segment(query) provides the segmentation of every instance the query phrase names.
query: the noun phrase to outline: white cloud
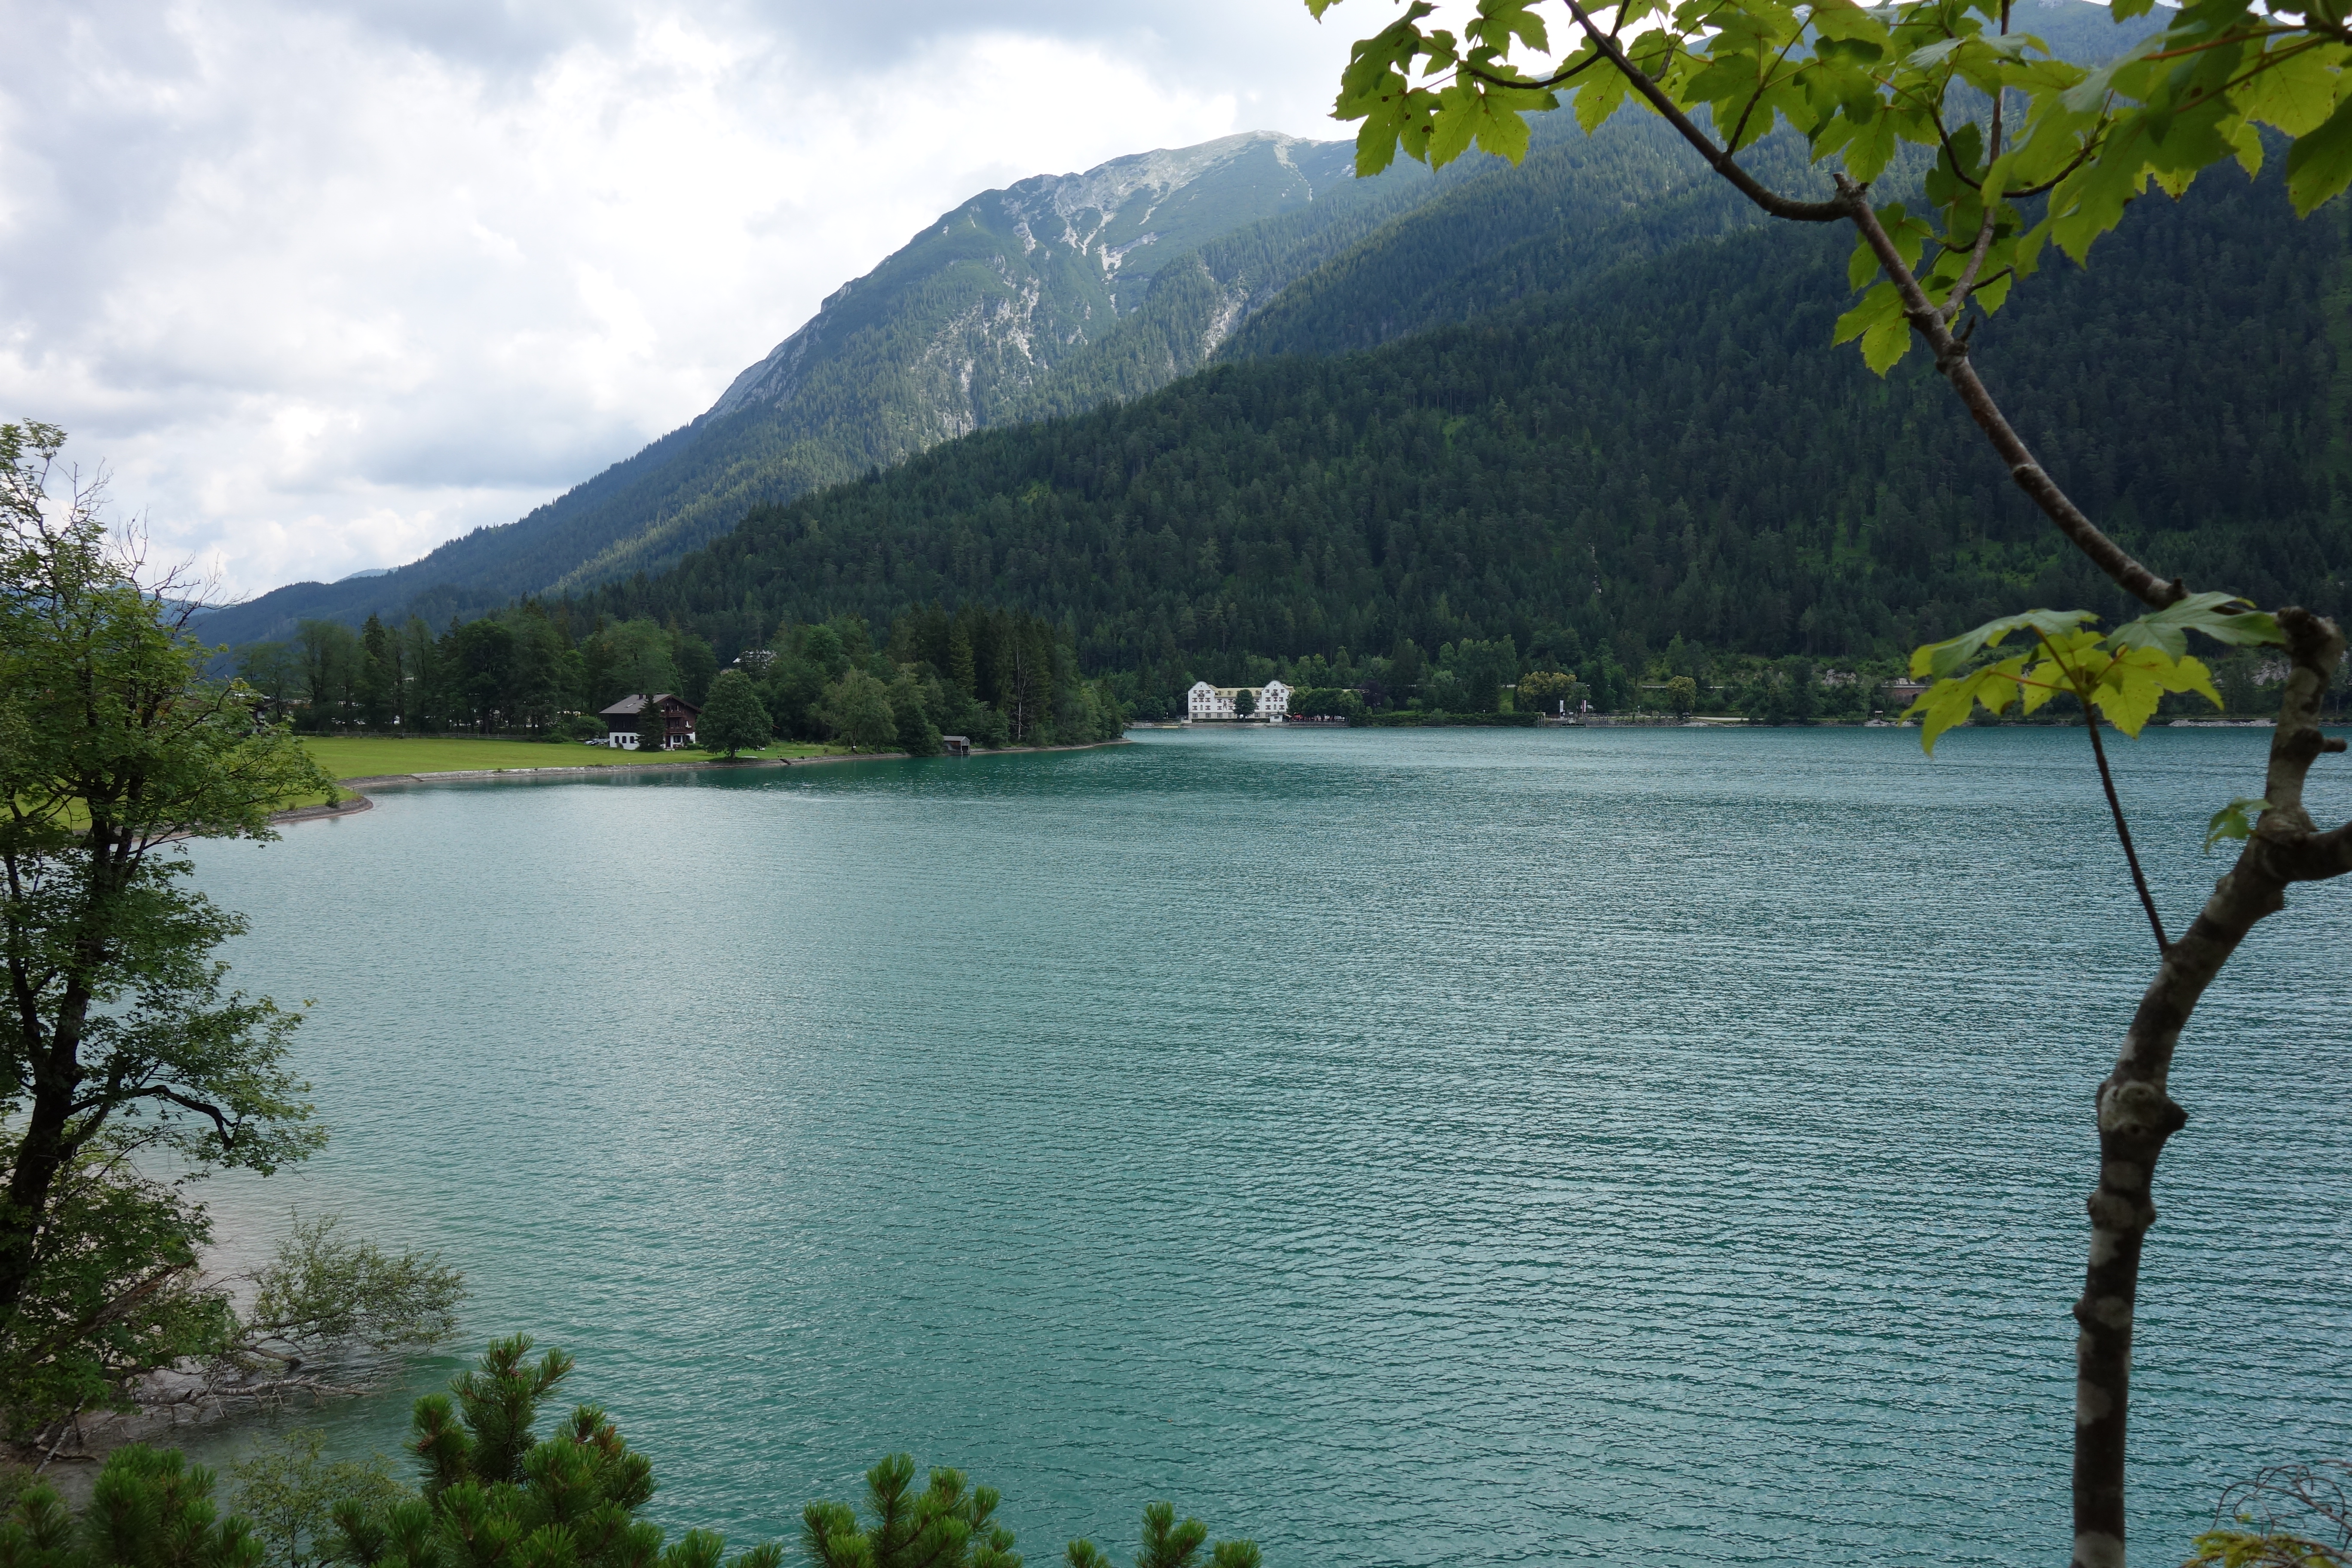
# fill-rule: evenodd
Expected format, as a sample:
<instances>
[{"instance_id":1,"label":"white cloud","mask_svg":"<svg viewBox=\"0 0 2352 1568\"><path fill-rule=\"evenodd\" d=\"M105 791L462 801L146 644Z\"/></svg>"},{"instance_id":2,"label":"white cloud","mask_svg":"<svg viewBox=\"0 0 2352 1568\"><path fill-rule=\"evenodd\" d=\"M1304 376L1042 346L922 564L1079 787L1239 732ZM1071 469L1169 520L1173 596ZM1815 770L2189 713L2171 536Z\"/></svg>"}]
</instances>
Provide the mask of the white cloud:
<instances>
[{"instance_id":1,"label":"white cloud","mask_svg":"<svg viewBox=\"0 0 2352 1568\"><path fill-rule=\"evenodd\" d=\"M119 502L147 513L159 551L206 561L238 592L406 561L457 532L513 518L693 416L835 289L974 192L1026 176L1255 128L1342 135L1323 115L1348 39L1386 18L1379 6L1318 28L1293 0L978 3L709 5L383 0L331 10L257 0L0 1L16 67L0 88L0 410L67 426L80 460L110 464Z\"/></svg>"}]
</instances>

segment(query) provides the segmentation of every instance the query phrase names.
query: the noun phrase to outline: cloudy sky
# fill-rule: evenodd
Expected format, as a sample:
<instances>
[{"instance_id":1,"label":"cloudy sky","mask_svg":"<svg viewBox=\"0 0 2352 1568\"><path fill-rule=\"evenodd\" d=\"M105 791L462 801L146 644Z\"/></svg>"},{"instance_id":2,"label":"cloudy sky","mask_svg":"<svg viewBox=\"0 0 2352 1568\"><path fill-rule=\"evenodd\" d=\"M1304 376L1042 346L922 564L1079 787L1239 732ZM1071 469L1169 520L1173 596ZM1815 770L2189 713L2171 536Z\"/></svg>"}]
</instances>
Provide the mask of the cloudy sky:
<instances>
[{"instance_id":1,"label":"cloudy sky","mask_svg":"<svg viewBox=\"0 0 2352 1568\"><path fill-rule=\"evenodd\" d=\"M1261 127L1322 138L1347 134L1324 118L1348 42L1389 19L1382 0L1355 0L1318 27L1295 0L362 0L304 5L272 0L0 0L13 65L0 83L0 415L64 425L80 463L110 468L118 510L144 513L160 553L197 562L235 595L412 560L447 537L514 518L703 410L735 374L935 216L983 188Z\"/></svg>"}]
</instances>

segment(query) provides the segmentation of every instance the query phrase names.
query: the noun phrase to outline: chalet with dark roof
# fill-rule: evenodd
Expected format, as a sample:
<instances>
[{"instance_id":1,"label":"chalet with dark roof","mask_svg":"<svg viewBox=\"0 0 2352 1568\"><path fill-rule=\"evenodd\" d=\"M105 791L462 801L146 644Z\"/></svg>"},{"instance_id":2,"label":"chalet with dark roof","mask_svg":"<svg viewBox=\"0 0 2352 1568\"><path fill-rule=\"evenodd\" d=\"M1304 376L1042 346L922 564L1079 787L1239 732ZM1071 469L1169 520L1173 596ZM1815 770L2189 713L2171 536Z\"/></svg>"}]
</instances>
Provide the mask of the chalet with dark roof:
<instances>
[{"instance_id":1,"label":"chalet with dark roof","mask_svg":"<svg viewBox=\"0 0 2352 1568\"><path fill-rule=\"evenodd\" d=\"M656 704L663 718L664 735L659 749L666 750L695 743L699 707L674 694L631 694L599 712L608 728L607 743L623 749L640 750L645 729L644 715L647 701Z\"/></svg>"}]
</instances>

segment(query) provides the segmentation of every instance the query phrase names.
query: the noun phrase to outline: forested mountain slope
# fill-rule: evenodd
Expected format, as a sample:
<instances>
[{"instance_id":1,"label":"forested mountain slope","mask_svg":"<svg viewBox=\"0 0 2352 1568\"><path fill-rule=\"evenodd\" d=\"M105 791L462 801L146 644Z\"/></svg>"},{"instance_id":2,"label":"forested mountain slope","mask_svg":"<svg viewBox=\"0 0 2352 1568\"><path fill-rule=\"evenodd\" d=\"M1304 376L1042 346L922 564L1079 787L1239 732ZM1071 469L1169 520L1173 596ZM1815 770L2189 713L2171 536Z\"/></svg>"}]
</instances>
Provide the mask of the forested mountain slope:
<instances>
[{"instance_id":1,"label":"forested mountain slope","mask_svg":"<svg viewBox=\"0 0 2352 1568\"><path fill-rule=\"evenodd\" d=\"M1276 358L1222 365L1140 401L1047 424L978 434L868 480L760 512L664 577L608 585L591 599L605 614L677 616L730 653L782 622L852 610L877 621L930 599L1013 604L1064 620L1092 669L1226 673L1251 653L1282 657L1509 635L1523 647L1611 646L1626 662L1677 636L1725 650L1835 656L1888 652L2027 604L2108 607L2112 595L2027 506L1942 383L1915 359L1883 382L1828 338L1845 293L1843 236L1777 226L1696 245L1484 318L1338 359ZM2345 437L2352 303L2344 212L2294 220L2274 177L2253 183L2211 174L2179 204L2153 196L2082 272L2059 260L1976 336L1978 363L2063 484L2130 547L2195 582L2342 615L2352 542Z\"/></svg>"},{"instance_id":2,"label":"forested mountain slope","mask_svg":"<svg viewBox=\"0 0 2352 1568\"><path fill-rule=\"evenodd\" d=\"M1328 355L1366 348L1436 326L1470 321L1533 294L1564 289L1602 268L1767 221L1709 171L1664 121L1635 110L1622 112L1589 141L1563 112L1536 118L1532 153L1518 170L1467 181L1461 189L1403 214L1299 280L1242 326L1218 352L1223 360L1289 353ZM2017 8L2014 22L2065 58L2095 61L2120 51L2159 26L2152 15L2116 23L2106 7L2079 0L2034 0ZM1742 162L1773 187L1793 194L1829 195L1826 173L1809 168L1803 142L1784 132L1744 153ZM1902 175L1891 170L1880 185L1896 189Z\"/></svg>"},{"instance_id":3,"label":"forested mountain slope","mask_svg":"<svg viewBox=\"0 0 2352 1568\"><path fill-rule=\"evenodd\" d=\"M1753 225L1755 213L1724 191L1661 121L1630 111L1588 140L1564 113L1537 119L1534 153L1521 168L1474 156L1434 176L1408 163L1370 183L1349 180L1349 146L1259 134L1115 161L1081 175L1041 177L971 199L827 301L816 317L739 377L709 412L515 523L470 534L387 576L331 585L298 584L215 616L210 635L234 643L284 634L299 618L419 613L436 623L530 594L569 592L666 563L732 527L749 511L896 462L956 435L1139 396L1221 358L1341 353L1576 287L1600 271ZM2064 53L2096 58L2146 29L2146 19L2116 28L2105 8L2078 0L2037 0L2019 14ZM1752 152L1750 160L1786 185L1821 179L1785 135Z\"/></svg>"},{"instance_id":4,"label":"forested mountain slope","mask_svg":"<svg viewBox=\"0 0 2352 1568\"><path fill-rule=\"evenodd\" d=\"M478 530L385 576L333 584L296 584L218 615L213 633L236 641L276 634L304 616L356 621L371 612L462 613L667 561L734 525L752 503L787 499L901 458L968 431L1154 389L1197 367L1242 318L1295 277L1445 184L1413 165L1370 182L1353 180L1349 145L1259 133L1116 160L1079 175L1041 176L979 195L943 216L870 273L837 290L808 322L739 376L707 413L511 525ZM1164 269L1177 274L1173 288L1154 288Z\"/></svg>"},{"instance_id":5,"label":"forested mountain slope","mask_svg":"<svg viewBox=\"0 0 2352 1568\"><path fill-rule=\"evenodd\" d=\"M299 618L362 619L368 614L471 615L526 594L578 590L632 571L659 567L736 524L748 510L892 464L960 433L1073 412L1154 391L1202 367L1242 324L1322 268L1345 268L1339 279L1317 288L1306 320L1318 324L1358 311L1393 324L1379 291L1409 276L1422 288L1412 327L1566 281L1627 255L1646 255L1744 223L1660 121L1629 114L1590 139L1562 115L1538 121L1537 153L1523 168L1474 154L1436 176L1410 163L1368 183L1346 179L1349 145L1238 137L1181 155L1214 153L1191 213L1171 225L1149 204L1158 186L1136 189L1112 222L1046 242L1036 239L1055 199L1121 200L1105 171L1181 175L1163 153L976 198L828 301L809 323L739 377L709 412L511 525L477 531L388 575L332 584L295 584L215 616L209 634L234 643L282 635ZM1540 266L1513 273L1505 290L1480 284L1517 258L1487 254L1503 232L1539 234ZM1248 352L1296 352L1297 331ZM1272 214L1216 233L1219 220L1264 210ZM1405 229L1397 221L1424 208L1431 220Z\"/></svg>"}]
</instances>

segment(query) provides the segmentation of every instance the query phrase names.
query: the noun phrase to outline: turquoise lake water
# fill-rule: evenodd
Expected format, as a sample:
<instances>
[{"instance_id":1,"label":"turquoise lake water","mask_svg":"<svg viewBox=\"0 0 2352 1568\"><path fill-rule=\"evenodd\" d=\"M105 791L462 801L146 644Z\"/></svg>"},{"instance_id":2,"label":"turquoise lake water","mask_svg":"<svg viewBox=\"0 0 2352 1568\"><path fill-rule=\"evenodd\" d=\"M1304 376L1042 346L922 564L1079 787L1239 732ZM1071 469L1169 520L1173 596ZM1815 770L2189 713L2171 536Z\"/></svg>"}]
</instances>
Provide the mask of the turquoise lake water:
<instances>
[{"instance_id":1,"label":"turquoise lake water","mask_svg":"<svg viewBox=\"0 0 2352 1568\"><path fill-rule=\"evenodd\" d=\"M1091 752L385 792L371 814L197 853L202 885L254 922L232 953L241 984L319 1004L299 1050L335 1141L301 1175L212 1184L226 1230L256 1237L297 1206L443 1252L470 1277L469 1341L521 1329L579 1357L575 1380L656 1462L662 1523L793 1538L809 1499L856 1499L863 1469L897 1448L993 1484L1033 1564L1084 1532L1127 1557L1151 1498L1261 1542L1272 1567L1604 1560L1761 1564L2063 1561L2072 1329L2093 1163L2091 1095L2152 960L2077 729L1960 731L1932 763L1893 731L1159 731ZM2352 1147L2345 977L2352 887L2306 889L2254 936L2197 1016L2174 1085L2193 1118L2162 1170L2135 1379L2135 1563L2177 1564L2222 1484L2267 1461L2352 1454ZM2176 929L2222 866L2198 854L2205 816L2258 785L2267 731L2197 730L2119 746L2124 792ZM421 1365L402 1391L326 1412L341 1447L394 1448L410 1394L445 1383L457 1355ZM2326 760L2315 808L2352 815L2352 763Z\"/></svg>"}]
</instances>

